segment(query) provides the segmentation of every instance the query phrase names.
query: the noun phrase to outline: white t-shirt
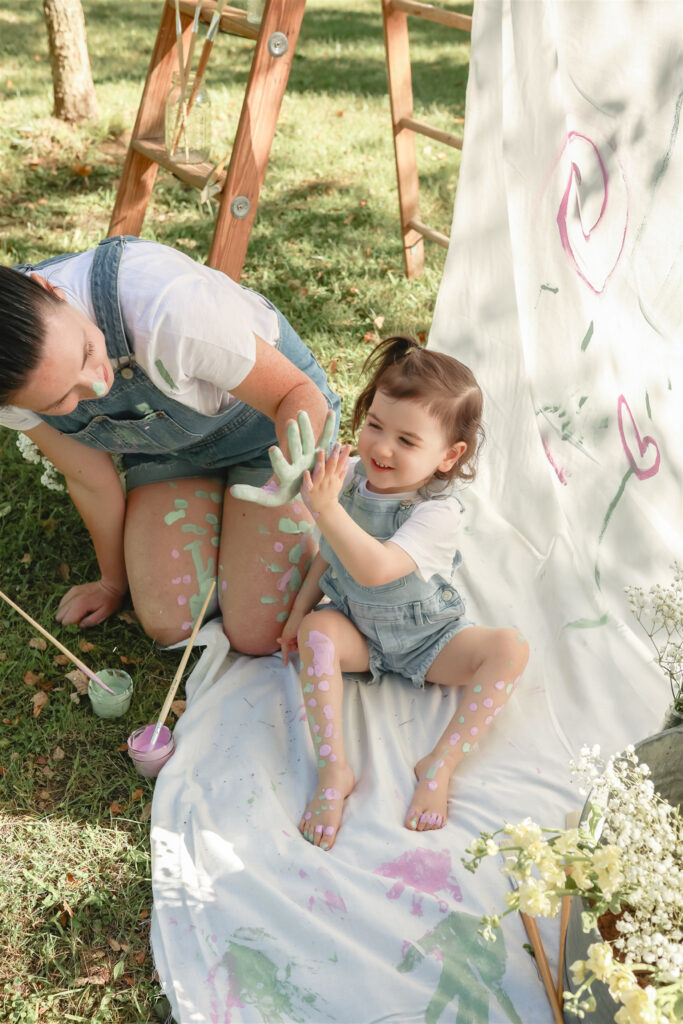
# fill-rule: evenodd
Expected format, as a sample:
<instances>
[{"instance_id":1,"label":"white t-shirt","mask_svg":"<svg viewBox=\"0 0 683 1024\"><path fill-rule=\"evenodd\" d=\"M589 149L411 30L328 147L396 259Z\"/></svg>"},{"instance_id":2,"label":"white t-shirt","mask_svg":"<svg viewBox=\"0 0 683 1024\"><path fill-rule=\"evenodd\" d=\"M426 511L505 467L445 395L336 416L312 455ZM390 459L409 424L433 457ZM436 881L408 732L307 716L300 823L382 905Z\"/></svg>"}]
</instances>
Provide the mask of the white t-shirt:
<instances>
[{"instance_id":1,"label":"white t-shirt","mask_svg":"<svg viewBox=\"0 0 683 1024\"><path fill-rule=\"evenodd\" d=\"M416 563L418 575L426 582L437 573L447 580L451 580L453 559L458 546L457 537L460 526L462 507L456 497L450 494L437 500L422 500L418 494L419 503L406 521L390 539L407 553ZM379 501L414 498L416 492L386 495L368 490L366 477L358 473L358 491L362 496ZM350 461L344 485L348 485L357 472L356 468L360 460L356 457Z\"/></svg>"},{"instance_id":2,"label":"white t-shirt","mask_svg":"<svg viewBox=\"0 0 683 1024\"><path fill-rule=\"evenodd\" d=\"M232 399L229 391L240 384L252 369L255 361L255 333L269 344L275 344L279 335L277 312L258 294L248 291L221 272L198 263L174 249L148 240L125 245L119 272L119 291L122 314L131 338L137 362L161 392L199 412L214 415L225 410ZM90 272L94 254L92 250L38 271L44 278L64 291L68 303L96 323L90 292ZM11 406L0 406L0 425L26 431L38 426L42 420L36 414Z\"/></svg>"}]
</instances>

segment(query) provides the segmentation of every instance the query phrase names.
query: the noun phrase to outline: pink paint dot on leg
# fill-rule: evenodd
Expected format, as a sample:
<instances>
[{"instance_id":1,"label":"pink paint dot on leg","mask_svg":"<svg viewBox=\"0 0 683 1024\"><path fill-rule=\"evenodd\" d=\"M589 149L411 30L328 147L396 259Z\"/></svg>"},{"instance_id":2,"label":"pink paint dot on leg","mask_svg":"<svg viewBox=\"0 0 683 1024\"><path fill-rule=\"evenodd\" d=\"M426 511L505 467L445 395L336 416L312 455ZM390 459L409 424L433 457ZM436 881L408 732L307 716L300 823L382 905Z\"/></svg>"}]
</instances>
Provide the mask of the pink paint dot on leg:
<instances>
[{"instance_id":1,"label":"pink paint dot on leg","mask_svg":"<svg viewBox=\"0 0 683 1024\"><path fill-rule=\"evenodd\" d=\"M496 690L503 690L506 684L503 680L498 680L494 685L494 686Z\"/></svg>"},{"instance_id":2,"label":"pink paint dot on leg","mask_svg":"<svg viewBox=\"0 0 683 1024\"><path fill-rule=\"evenodd\" d=\"M329 739L333 734L333 727L331 723L328 723L324 731L324 736Z\"/></svg>"},{"instance_id":3,"label":"pink paint dot on leg","mask_svg":"<svg viewBox=\"0 0 683 1024\"><path fill-rule=\"evenodd\" d=\"M333 708L329 705L325 705L323 708L323 712L325 716L328 720L332 719L334 716L334 712Z\"/></svg>"},{"instance_id":4,"label":"pink paint dot on leg","mask_svg":"<svg viewBox=\"0 0 683 1024\"><path fill-rule=\"evenodd\" d=\"M173 549L171 553L172 557L176 559L180 557L180 553L177 549Z\"/></svg>"},{"instance_id":5,"label":"pink paint dot on leg","mask_svg":"<svg viewBox=\"0 0 683 1024\"><path fill-rule=\"evenodd\" d=\"M298 514L302 512L301 506L297 503L292 504L292 510L294 514Z\"/></svg>"},{"instance_id":6,"label":"pink paint dot on leg","mask_svg":"<svg viewBox=\"0 0 683 1024\"><path fill-rule=\"evenodd\" d=\"M477 732L479 731L477 727L472 727L470 730L470 734L471 736L475 736L479 733Z\"/></svg>"},{"instance_id":7,"label":"pink paint dot on leg","mask_svg":"<svg viewBox=\"0 0 683 1024\"><path fill-rule=\"evenodd\" d=\"M221 591L224 592L227 588L227 583L226 581L222 581L221 586Z\"/></svg>"},{"instance_id":8,"label":"pink paint dot on leg","mask_svg":"<svg viewBox=\"0 0 683 1024\"><path fill-rule=\"evenodd\" d=\"M310 698L307 703L309 704L307 705L311 707L315 707L317 706L317 702L314 698Z\"/></svg>"},{"instance_id":9,"label":"pink paint dot on leg","mask_svg":"<svg viewBox=\"0 0 683 1024\"><path fill-rule=\"evenodd\" d=\"M486 726L490 725L493 720L493 716L490 716L490 715L486 717L485 722Z\"/></svg>"},{"instance_id":10,"label":"pink paint dot on leg","mask_svg":"<svg viewBox=\"0 0 683 1024\"><path fill-rule=\"evenodd\" d=\"M455 745L460 739L460 734L456 732L449 737L449 741L450 745Z\"/></svg>"},{"instance_id":11,"label":"pink paint dot on leg","mask_svg":"<svg viewBox=\"0 0 683 1024\"><path fill-rule=\"evenodd\" d=\"M492 708L494 701L490 698L485 698L483 702L484 707L488 708Z\"/></svg>"},{"instance_id":12,"label":"pink paint dot on leg","mask_svg":"<svg viewBox=\"0 0 683 1024\"><path fill-rule=\"evenodd\" d=\"M181 624L183 625L180 627L184 630L189 629L191 629L193 624L192 621L187 621Z\"/></svg>"},{"instance_id":13,"label":"pink paint dot on leg","mask_svg":"<svg viewBox=\"0 0 683 1024\"><path fill-rule=\"evenodd\" d=\"M316 724L313 726L313 730L316 734L317 733L320 731L320 726Z\"/></svg>"},{"instance_id":14,"label":"pink paint dot on leg","mask_svg":"<svg viewBox=\"0 0 683 1024\"><path fill-rule=\"evenodd\" d=\"M337 758L335 754L330 754L329 761L332 762L336 762Z\"/></svg>"},{"instance_id":15,"label":"pink paint dot on leg","mask_svg":"<svg viewBox=\"0 0 683 1024\"><path fill-rule=\"evenodd\" d=\"M326 757L331 753L331 748L329 744L322 744L319 752L322 757Z\"/></svg>"},{"instance_id":16,"label":"pink paint dot on leg","mask_svg":"<svg viewBox=\"0 0 683 1024\"><path fill-rule=\"evenodd\" d=\"M283 543L278 541L276 542L275 542L273 546L275 551L279 552L283 551L284 547Z\"/></svg>"},{"instance_id":17,"label":"pink paint dot on leg","mask_svg":"<svg viewBox=\"0 0 683 1024\"><path fill-rule=\"evenodd\" d=\"M428 783L428 788L433 791L437 789L439 784L435 781L433 780Z\"/></svg>"},{"instance_id":18,"label":"pink paint dot on leg","mask_svg":"<svg viewBox=\"0 0 683 1024\"><path fill-rule=\"evenodd\" d=\"M183 583L188 584L192 583L192 577L188 574L187 574L182 577Z\"/></svg>"},{"instance_id":19,"label":"pink paint dot on leg","mask_svg":"<svg viewBox=\"0 0 683 1024\"><path fill-rule=\"evenodd\" d=\"M310 820L310 819L312 816L312 812L308 811L307 811L304 816L305 821L306 820Z\"/></svg>"},{"instance_id":20,"label":"pink paint dot on leg","mask_svg":"<svg viewBox=\"0 0 683 1024\"><path fill-rule=\"evenodd\" d=\"M179 595L177 599L177 601L178 605L183 606L188 603L187 602L187 597L184 595Z\"/></svg>"},{"instance_id":21,"label":"pink paint dot on leg","mask_svg":"<svg viewBox=\"0 0 683 1024\"><path fill-rule=\"evenodd\" d=\"M336 829L332 826L328 826L324 828L324 834L328 836L330 836L334 834Z\"/></svg>"},{"instance_id":22,"label":"pink paint dot on leg","mask_svg":"<svg viewBox=\"0 0 683 1024\"><path fill-rule=\"evenodd\" d=\"M329 681L325 680L321 680L318 684L318 689L324 691L329 691L330 687Z\"/></svg>"},{"instance_id":23,"label":"pink paint dot on leg","mask_svg":"<svg viewBox=\"0 0 683 1024\"><path fill-rule=\"evenodd\" d=\"M307 670L307 674L309 677L314 675L314 670L312 666L309 666Z\"/></svg>"},{"instance_id":24,"label":"pink paint dot on leg","mask_svg":"<svg viewBox=\"0 0 683 1024\"><path fill-rule=\"evenodd\" d=\"M173 585L179 585L183 579L180 577L176 578L175 578L171 581Z\"/></svg>"},{"instance_id":25,"label":"pink paint dot on leg","mask_svg":"<svg viewBox=\"0 0 683 1024\"><path fill-rule=\"evenodd\" d=\"M494 711L494 716L496 716L501 712L502 708L503 707L497 707Z\"/></svg>"},{"instance_id":26,"label":"pink paint dot on leg","mask_svg":"<svg viewBox=\"0 0 683 1024\"><path fill-rule=\"evenodd\" d=\"M476 711L478 707L477 703L473 702L469 704L469 710L472 711Z\"/></svg>"}]
</instances>

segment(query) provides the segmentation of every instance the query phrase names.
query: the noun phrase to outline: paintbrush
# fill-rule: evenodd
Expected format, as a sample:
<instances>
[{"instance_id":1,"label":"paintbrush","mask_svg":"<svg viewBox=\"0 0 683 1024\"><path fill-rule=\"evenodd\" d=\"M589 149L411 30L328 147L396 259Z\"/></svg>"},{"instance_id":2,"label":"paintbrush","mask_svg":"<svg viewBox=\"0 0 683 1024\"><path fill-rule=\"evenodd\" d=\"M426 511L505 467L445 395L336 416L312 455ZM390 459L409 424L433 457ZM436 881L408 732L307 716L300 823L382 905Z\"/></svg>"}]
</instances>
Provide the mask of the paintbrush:
<instances>
[{"instance_id":1,"label":"paintbrush","mask_svg":"<svg viewBox=\"0 0 683 1024\"><path fill-rule=\"evenodd\" d=\"M563 981L563 964L567 930L569 921L571 898L571 894L565 894L562 898L561 910L559 952L557 987L557 995L561 1007L563 1003L563 994L564 990ZM580 811L572 811L567 813L565 822L565 826L567 830L578 827L580 819Z\"/></svg>"},{"instance_id":2,"label":"paintbrush","mask_svg":"<svg viewBox=\"0 0 683 1024\"><path fill-rule=\"evenodd\" d=\"M208 62L213 46L220 19L226 0L219 0L211 20L200 56L191 91L186 108L186 117L190 112L197 94L202 84ZM173 143L172 151L174 152L178 143L177 136Z\"/></svg>"},{"instance_id":3,"label":"paintbrush","mask_svg":"<svg viewBox=\"0 0 683 1024\"><path fill-rule=\"evenodd\" d=\"M183 130L185 134L185 158L189 160L185 98L186 93L185 62L182 37L182 27L180 13L179 0L175 0L176 32L176 43L178 55L178 72L180 89L178 103L178 109L173 134L175 140L172 151L169 155L173 156L177 148L177 143Z\"/></svg>"},{"instance_id":4,"label":"paintbrush","mask_svg":"<svg viewBox=\"0 0 683 1024\"><path fill-rule=\"evenodd\" d=\"M6 595L0 590L0 597L4 600L68 658L89 678L111 694L115 694L115 692L90 670L85 665L82 661L78 658L37 622L33 619L17 605Z\"/></svg>"},{"instance_id":5,"label":"paintbrush","mask_svg":"<svg viewBox=\"0 0 683 1024\"><path fill-rule=\"evenodd\" d=\"M210 599L215 587L215 580L212 582L187 643L184 653L168 692L162 708L149 744L150 751L154 746L170 709L171 704L176 693L185 667L189 658L196 637L204 617Z\"/></svg>"}]
</instances>

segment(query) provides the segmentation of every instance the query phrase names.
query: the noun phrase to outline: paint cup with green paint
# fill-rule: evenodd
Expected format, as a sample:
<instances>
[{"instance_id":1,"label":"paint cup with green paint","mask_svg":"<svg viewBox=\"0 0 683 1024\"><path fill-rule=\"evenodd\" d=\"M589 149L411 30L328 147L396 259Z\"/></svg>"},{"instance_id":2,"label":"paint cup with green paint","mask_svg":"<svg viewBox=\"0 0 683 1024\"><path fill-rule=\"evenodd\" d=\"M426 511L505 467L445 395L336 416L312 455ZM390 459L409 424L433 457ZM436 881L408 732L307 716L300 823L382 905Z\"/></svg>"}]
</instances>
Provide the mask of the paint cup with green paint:
<instances>
[{"instance_id":1,"label":"paint cup with green paint","mask_svg":"<svg viewBox=\"0 0 683 1024\"><path fill-rule=\"evenodd\" d=\"M129 674L120 669L107 669L99 671L98 676L109 688L112 692L105 690L93 680L89 680L88 693L92 707L96 715L103 718L114 718L122 716L129 708L133 692L133 682Z\"/></svg>"},{"instance_id":2,"label":"paint cup with green paint","mask_svg":"<svg viewBox=\"0 0 683 1024\"><path fill-rule=\"evenodd\" d=\"M151 742L155 731L155 723L133 730L127 740L128 753L135 765L137 771L140 775L148 777L156 777L161 769L171 757L175 750L175 743L173 735L167 726L162 726L154 743Z\"/></svg>"}]
</instances>

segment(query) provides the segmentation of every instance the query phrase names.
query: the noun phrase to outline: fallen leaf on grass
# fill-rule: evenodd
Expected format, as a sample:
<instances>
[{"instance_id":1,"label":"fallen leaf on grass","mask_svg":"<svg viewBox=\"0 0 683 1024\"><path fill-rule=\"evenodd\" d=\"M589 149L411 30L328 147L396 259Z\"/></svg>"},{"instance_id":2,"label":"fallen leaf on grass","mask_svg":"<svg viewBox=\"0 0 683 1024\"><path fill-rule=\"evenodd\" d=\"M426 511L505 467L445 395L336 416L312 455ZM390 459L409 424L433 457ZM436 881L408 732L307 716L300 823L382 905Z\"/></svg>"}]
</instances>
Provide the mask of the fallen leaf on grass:
<instances>
[{"instance_id":1,"label":"fallen leaf on grass","mask_svg":"<svg viewBox=\"0 0 683 1024\"><path fill-rule=\"evenodd\" d=\"M75 984L79 986L88 985L105 985L108 979L108 972L103 967L94 972L91 973L87 976L82 976L76 979Z\"/></svg>"},{"instance_id":2,"label":"fallen leaf on grass","mask_svg":"<svg viewBox=\"0 0 683 1024\"><path fill-rule=\"evenodd\" d=\"M122 664L126 665L135 664L141 659L137 658L130 658L120 654L120 659Z\"/></svg>"},{"instance_id":3,"label":"fallen leaf on grass","mask_svg":"<svg viewBox=\"0 0 683 1024\"><path fill-rule=\"evenodd\" d=\"M366 342L375 342L379 341L378 335L374 332L365 332L363 340Z\"/></svg>"},{"instance_id":4,"label":"fallen leaf on grass","mask_svg":"<svg viewBox=\"0 0 683 1024\"><path fill-rule=\"evenodd\" d=\"M385 320L385 316L381 315L373 317L373 325L377 330L381 330L384 324Z\"/></svg>"},{"instance_id":5,"label":"fallen leaf on grass","mask_svg":"<svg viewBox=\"0 0 683 1024\"><path fill-rule=\"evenodd\" d=\"M33 717L37 718L40 714L43 708L49 700L48 694L41 690L37 691L32 698L33 708Z\"/></svg>"},{"instance_id":6,"label":"fallen leaf on grass","mask_svg":"<svg viewBox=\"0 0 683 1024\"><path fill-rule=\"evenodd\" d=\"M25 683L29 685L35 685L41 681L45 677L43 672L36 673L29 669L22 678Z\"/></svg>"},{"instance_id":7,"label":"fallen leaf on grass","mask_svg":"<svg viewBox=\"0 0 683 1024\"><path fill-rule=\"evenodd\" d=\"M65 752L61 747L57 746L54 750L51 757L55 760L61 760L65 758Z\"/></svg>"},{"instance_id":8,"label":"fallen leaf on grass","mask_svg":"<svg viewBox=\"0 0 683 1024\"><path fill-rule=\"evenodd\" d=\"M65 677L73 684L78 694L83 695L87 694L88 690L88 679L85 674L81 669L75 669L68 673L65 673Z\"/></svg>"},{"instance_id":9,"label":"fallen leaf on grass","mask_svg":"<svg viewBox=\"0 0 683 1024\"><path fill-rule=\"evenodd\" d=\"M171 712L178 718L185 712L186 708L186 700L177 699L172 702L170 708Z\"/></svg>"},{"instance_id":10,"label":"fallen leaf on grass","mask_svg":"<svg viewBox=\"0 0 683 1024\"><path fill-rule=\"evenodd\" d=\"M125 809L124 805L117 802L113 802L110 806L110 811L113 815L117 815L123 813Z\"/></svg>"},{"instance_id":11,"label":"fallen leaf on grass","mask_svg":"<svg viewBox=\"0 0 683 1024\"><path fill-rule=\"evenodd\" d=\"M141 798L143 794L143 789L139 788L134 791L132 795L132 799L136 801L140 799L142 799Z\"/></svg>"},{"instance_id":12,"label":"fallen leaf on grass","mask_svg":"<svg viewBox=\"0 0 683 1024\"><path fill-rule=\"evenodd\" d=\"M145 804L140 815L140 821L143 822L149 821L151 817L152 805L151 801Z\"/></svg>"},{"instance_id":13,"label":"fallen leaf on grass","mask_svg":"<svg viewBox=\"0 0 683 1024\"><path fill-rule=\"evenodd\" d=\"M133 611L126 610L117 614L117 618L126 623L131 624L136 624L138 621L137 617Z\"/></svg>"},{"instance_id":14,"label":"fallen leaf on grass","mask_svg":"<svg viewBox=\"0 0 683 1024\"><path fill-rule=\"evenodd\" d=\"M25 553L19 561L23 564L30 564L32 560L32 557L30 553Z\"/></svg>"},{"instance_id":15,"label":"fallen leaf on grass","mask_svg":"<svg viewBox=\"0 0 683 1024\"><path fill-rule=\"evenodd\" d=\"M69 659L65 655L59 654L52 657L55 663L61 666L67 665L69 663Z\"/></svg>"},{"instance_id":16,"label":"fallen leaf on grass","mask_svg":"<svg viewBox=\"0 0 683 1024\"><path fill-rule=\"evenodd\" d=\"M70 700L76 704L80 704L80 697L78 693L74 692L70 694Z\"/></svg>"},{"instance_id":17,"label":"fallen leaf on grass","mask_svg":"<svg viewBox=\"0 0 683 1024\"><path fill-rule=\"evenodd\" d=\"M39 650L44 651L47 649L47 644L46 640L42 637L34 637L29 642L29 647Z\"/></svg>"},{"instance_id":18,"label":"fallen leaf on grass","mask_svg":"<svg viewBox=\"0 0 683 1024\"><path fill-rule=\"evenodd\" d=\"M62 581L67 582L70 576L70 567L65 563L61 563L58 570L58 573Z\"/></svg>"},{"instance_id":19,"label":"fallen leaf on grass","mask_svg":"<svg viewBox=\"0 0 683 1024\"><path fill-rule=\"evenodd\" d=\"M82 639L79 643L79 648L81 652L86 653L94 649L96 645L89 641Z\"/></svg>"}]
</instances>

